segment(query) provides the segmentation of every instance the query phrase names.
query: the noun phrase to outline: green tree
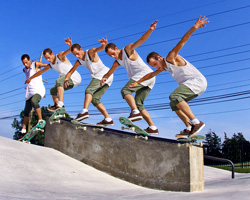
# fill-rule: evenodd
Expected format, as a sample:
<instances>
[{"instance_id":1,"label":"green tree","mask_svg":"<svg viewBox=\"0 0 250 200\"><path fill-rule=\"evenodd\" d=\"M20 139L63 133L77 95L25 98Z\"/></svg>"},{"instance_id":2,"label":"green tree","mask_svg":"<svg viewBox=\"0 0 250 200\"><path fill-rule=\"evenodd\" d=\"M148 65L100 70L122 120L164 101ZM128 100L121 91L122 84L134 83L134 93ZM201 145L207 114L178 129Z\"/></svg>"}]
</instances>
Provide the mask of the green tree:
<instances>
[{"instance_id":1,"label":"green tree","mask_svg":"<svg viewBox=\"0 0 250 200\"><path fill-rule=\"evenodd\" d=\"M206 134L205 143L207 147L205 153L207 155L218 157L221 157L222 156L221 149L221 138L218 136L217 136L215 132L212 132L211 130Z\"/></svg>"}]
</instances>

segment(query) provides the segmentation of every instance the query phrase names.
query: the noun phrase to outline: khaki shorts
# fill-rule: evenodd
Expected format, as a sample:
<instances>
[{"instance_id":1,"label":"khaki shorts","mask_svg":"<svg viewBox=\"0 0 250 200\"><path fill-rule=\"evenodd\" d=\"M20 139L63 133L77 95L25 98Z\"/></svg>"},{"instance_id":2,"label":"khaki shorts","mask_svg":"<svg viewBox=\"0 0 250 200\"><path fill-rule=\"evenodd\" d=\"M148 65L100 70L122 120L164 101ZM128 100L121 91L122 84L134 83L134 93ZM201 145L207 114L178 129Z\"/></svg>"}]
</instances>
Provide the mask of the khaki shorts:
<instances>
[{"instance_id":1,"label":"khaki shorts","mask_svg":"<svg viewBox=\"0 0 250 200\"><path fill-rule=\"evenodd\" d=\"M54 96L58 95L57 94L57 87L59 86L63 87L65 91L73 88L74 86L74 84L71 78L69 78L69 85L66 89L64 86L64 84L65 76L63 76L59 78L56 80L56 85L51 88L50 90L50 94Z\"/></svg>"},{"instance_id":2,"label":"khaki shorts","mask_svg":"<svg viewBox=\"0 0 250 200\"><path fill-rule=\"evenodd\" d=\"M121 92L123 99L125 95L134 93L135 91L135 99L136 105L139 111L141 111L145 109L143 104L148 95L151 90L148 86L145 86L141 84L139 84L134 87L128 88L128 86L132 83L136 82L135 80L131 79L127 82L127 84L122 88Z\"/></svg>"},{"instance_id":3,"label":"khaki shorts","mask_svg":"<svg viewBox=\"0 0 250 200\"><path fill-rule=\"evenodd\" d=\"M107 90L109 87L109 85L105 84L101 87L100 85L101 81L97 79L93 78L92 80L85 90L85 94L91 94L92 96L92 103L95 107L96 106L100 103L102 102L100 100L103 95Z\"/></svg>"},{"instance_id":4,"label":"khaki shorts","mask_svg":"<svg viewBox=\"0 0 250 200\"><path fill-rule=\"evenodd\" d=\"M30 112L32 109L33 106L34 108L35 109L40 108L39 103L42 97L38 94L36 94L30 98L26 101L24 112L24 116L29 117Z\"/></svg>"},{"instance_id":5,"label":"khaki shorts","mask_svg":"<svg viewBox=\"0 0 250 200\"><path fill-rule=\"evenodd\" d=\"M183 85L180 85L171 93L169 97L170 101L170 106L173 111L180 110L176 107L176 103L177 104L182 101L186 101L187 102L197 97L198 95L193 92L190 88L185 85L181 84Z\"/></svg>"}]
</instances>

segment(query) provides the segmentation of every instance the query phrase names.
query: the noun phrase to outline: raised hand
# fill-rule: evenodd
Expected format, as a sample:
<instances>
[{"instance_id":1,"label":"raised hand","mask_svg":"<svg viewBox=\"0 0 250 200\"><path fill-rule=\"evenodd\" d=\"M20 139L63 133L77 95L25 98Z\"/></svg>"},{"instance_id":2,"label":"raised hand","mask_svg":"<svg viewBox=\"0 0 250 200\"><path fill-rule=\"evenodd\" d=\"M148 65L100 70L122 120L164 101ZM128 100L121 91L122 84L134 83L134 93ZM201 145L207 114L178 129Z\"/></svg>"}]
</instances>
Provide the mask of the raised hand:
<instances>
[{"instance_id":1,"label":"raised hand","mask_svg":"<svg viewBox=\"0 0 250 200\"><path fill-rule=\"evenodd\" d=\"M104 46L106 46L108 43L106 35L105 38L100 39L102 40L97 40L100 42L98 43Z\"/></svg>"},{"instance_id":2,"label":"raised hand","mask_svg":"<svg viewBox=\"0 0 250 200\"><path fill-rule=\"evenodd\" d=\"M72 46L72 41L71 37L69 38L64 39L66 44L69 46Z\"/></svg>"},{"instance_id":3,"label":"raised hand","mask_svg":"<svg viewBox=\"0 0 250 200\"><path fill-rule=\"evenodd\" d=\"M206 20L208 19L204 16L205 17L201 18L201 15L198 20L196 22L194 26L194 27L198 29L199 28L205 27L207 25L204 25L210 22Z\"/></svg>"},{"instance_id":4,"label":"raised hand","mask_svg":"<svg viewBox=\"0 0 250 200\"><path fill-rule=\"evenodd\" d=\"M158 22L158 20L154 20L156 21L150 25L150 29L153 30L155 30L156 26Z\"/></svg>"}]
</instances>

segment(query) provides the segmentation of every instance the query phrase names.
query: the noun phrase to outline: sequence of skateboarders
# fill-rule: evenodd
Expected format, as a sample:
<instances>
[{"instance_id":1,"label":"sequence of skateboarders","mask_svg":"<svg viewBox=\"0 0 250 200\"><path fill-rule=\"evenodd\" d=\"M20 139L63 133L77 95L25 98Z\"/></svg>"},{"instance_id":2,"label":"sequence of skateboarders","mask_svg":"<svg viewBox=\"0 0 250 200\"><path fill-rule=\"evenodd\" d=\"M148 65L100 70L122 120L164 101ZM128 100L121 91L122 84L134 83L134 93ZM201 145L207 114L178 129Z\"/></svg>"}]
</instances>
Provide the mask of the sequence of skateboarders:
<instances>
[{"instance_id":1,"label":"sequence of skateboarders","mask_svg":"<svg viewBox=\"0 0 250 200\"><path fill-rule=\"evenodd\" d=\"M60 75L55 84L50 90L54 104L46 109L53 112L59 109L66 109L63 100L64 96L64 92L78 86L81 82L81 76L76 70L81 64L89 70L92 80L86 88L83 109L74 120L79 121L89 118L88 108L91 102L97 108L104 117L102 121L97 123L97 125L113 125L114 123L111 117L108 113L105 107L101 102L102 97L108 90L113 81L113 74L120 65L126 68L129 80L125 86L121 89L121 94L131 108L131 112L128 118L132 121L135 121L143 119L147 122L148 126L145 130L148 134L158 134L158 130L150 115L144 106L144 102L150 92L153 88L155 83L155 76L164 71L168 71L179 85L169 96L171 108L183 122L186 128L175 136L179 138L185 138L195 136L205 125L202 121L198 120L193 113L187 102L202 94L207 89L207 82L205 77L190 63L178 54L190 37L196 30L206 26L208 22L207 18L200 16L193 26L189 29L173 49L164 58L155 52L149 53L146 59L148 64L157 70L154 71L144 62L135 49L144 43L156 28L158 21L153 22L148 29L136 42L126 45L123 49L119 49L114 43L108 43L107 38L102 38L99 42L100 46L96 48L92 48L88 50L83 50L79 44L72 44L72 38L65 39L65 43L70 47L66 50L55 55L50 48L46 48L43 52L44 58L50 63L32 62L28 54L22 55L21 59L24 66L24 72L26 76L25 84L27 84L25 99L26 101L24 112L23 126L21 131L21 135L25 135L31 109L33 106L38 117L39 123L45 126L45 122L42 118L39 102L45 94L45 89L42 79L42 74L52 68ZM115 59L111 68L105 66L98 55L98 52L105 50L106 54ZM66 57L70 52L79 59L72 65Z\"/></svg>"}]
</instances>

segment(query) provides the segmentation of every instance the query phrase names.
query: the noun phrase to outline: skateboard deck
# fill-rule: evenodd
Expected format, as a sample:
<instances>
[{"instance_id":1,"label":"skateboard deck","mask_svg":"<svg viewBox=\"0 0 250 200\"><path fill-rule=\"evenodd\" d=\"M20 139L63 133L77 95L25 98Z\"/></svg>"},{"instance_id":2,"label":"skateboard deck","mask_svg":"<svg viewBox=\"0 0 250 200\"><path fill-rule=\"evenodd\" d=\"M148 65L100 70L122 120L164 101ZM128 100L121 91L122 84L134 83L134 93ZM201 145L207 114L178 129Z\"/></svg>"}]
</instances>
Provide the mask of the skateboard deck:
<instances>
[{"instance_id":1,"label":"skateboard deck","mask_svg":"<svg viewBox=\"0 0 250 200\"><path fill-rule=\"evenodd\" d=\"M88 127L92 127L95 132L97 130L104 131L104 128L102 128L106 126L100 125L96 125L92 124L82 123L78 121L74 120L71 120L72 123L78 126L75 127L75 129L80 129L87 130Z\"/></svg>"},{"instance_id":2,"label":"skateboard deck","mask_svg":"<svg viewBox=\"0 0 250 200\"><path fill-rule=\"evenodd\" d=\"M178 138L177 141L182 141L184 142L197 144L199 143L196 141L200 140L204 140L205 138L205 136L201 135L196 135L192 137L182 138ZM203 143L201 142L198 144L201 146L203 146Z\"/></svg>"},{"instance_id":3,"label":"skateboard deck","mask_svg":"<svg viewBox=\"0 0 250 200\"><path fill-rule=\"evenodd\" d=\"M65 113L66 114L65 108L59 108L57 109L56 109L49 119L49 123L51 124L56 123L60 123L60 118L64 118L66 117Z\"/></svg>"},{"instance_id":4,"label":"skateboard deck","mask_svg":"<svg viewBox=\"0 0 250 200\"><path fill-rule=\"evenodd\" d=\"M148 140L148 136L149 134L144 130L138 126L134 124L131 120L125 117L120 117L119 120L120 123L126 126L124 127L123 125L121 128L122 130L127 129L131 130L137 134L135 137L136 138L145 138L143 139Z\"/></svg>"},{"instance_id":5,"label":"skateboard deck","mask_svg":"<svg viewBox=\"0 0 250 200\"><path fill-rule=\"evenodd\" d=\"M46 124L46 122L44 121L40 121L39 124L38 122L36 126L35 126L27 133L20 139L18 140L20 141L27 142L25 143L30 143L31 139L35 136L40 132L44 132L44 128Z\"/></svg>"}]
</instances>

